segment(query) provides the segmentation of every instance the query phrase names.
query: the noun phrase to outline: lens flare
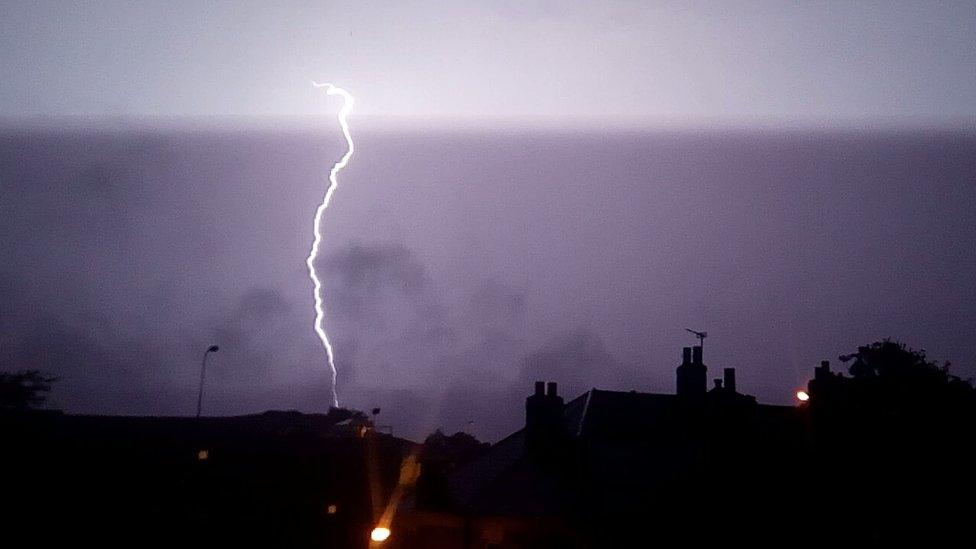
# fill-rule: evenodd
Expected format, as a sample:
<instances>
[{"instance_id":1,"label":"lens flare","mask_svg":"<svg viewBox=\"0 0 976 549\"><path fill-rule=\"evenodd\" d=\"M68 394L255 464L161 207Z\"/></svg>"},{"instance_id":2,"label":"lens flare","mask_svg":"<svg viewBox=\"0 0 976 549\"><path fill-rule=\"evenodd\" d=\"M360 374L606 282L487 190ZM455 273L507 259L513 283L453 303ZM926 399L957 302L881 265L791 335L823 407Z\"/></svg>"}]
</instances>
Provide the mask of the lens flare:
<instances>
[{"instance_id":1,"label":"lens flare","mask_svg":"<svg viewBox=\"0 0 976 549\"><path fill-rule=\"evenodd\" d=\"M321 230L321 222L324 212L328 208L335 190L338 186L337 175L347 164L354 152L354 144L350 134L347 119L353 108L354 100L351 94L342 88L333 85L329 83L321 84L313 82L313 86L317 88L325 88L327 95L339 95L343 100L343 104L338 113L337 118L347 145L347 151L332 167L328 178L329 182L323 200L316 210L313 225L313 240L310 252L306 260L310 277L313 283L314 306L315 314L314 329L318 336L326 353L332 379L332 398L333 406L338 407L339 403L337 391L337 372L335 364L333 348L323 325L324 313L323 299L321 289L322 284L315 267L322 239Z\"/></svg>"},{"instance_id":2,"label":"lens flare","mask_svg":"<svg viewBox=\"0 0 976 549\"><path fill-rule=\"evenodd\" d=\"M800 402L804 402L809 401L810 397L808 393L802 390L798 390L796 393L796 397Z\"/></svg>"}]
</instances>

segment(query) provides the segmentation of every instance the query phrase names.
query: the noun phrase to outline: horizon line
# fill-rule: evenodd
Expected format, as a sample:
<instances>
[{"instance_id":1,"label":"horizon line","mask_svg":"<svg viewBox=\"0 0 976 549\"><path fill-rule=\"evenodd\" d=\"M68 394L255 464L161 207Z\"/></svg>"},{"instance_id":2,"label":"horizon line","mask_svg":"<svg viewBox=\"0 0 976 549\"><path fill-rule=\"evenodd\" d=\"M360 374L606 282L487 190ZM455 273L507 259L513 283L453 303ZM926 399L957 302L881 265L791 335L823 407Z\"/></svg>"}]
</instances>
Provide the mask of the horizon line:
<instances>
[{"instance_id":1,"label":"horizon line","mask_svg":"<svg viewBox=\"0 0 976 549\"><path fill-rule=\"evenodd\" d=\"M821 119L810 117L697 117L633 116L623 115L559 117L547 115L491 115L487 116L467 115L390 115L366 114L352 116L364 131L445 130L515 130L638 131L764 131L789 132L843 131L935 131L976 133L976 117L934 118L906 116ZM39 130L43 129L90 130L214 129L235 130L257 129L314 130L329 123L334 117L330 112L299 115L267 114L160 115L62 114L0 115L0 130Z\"/></svg>"}]
</instances>

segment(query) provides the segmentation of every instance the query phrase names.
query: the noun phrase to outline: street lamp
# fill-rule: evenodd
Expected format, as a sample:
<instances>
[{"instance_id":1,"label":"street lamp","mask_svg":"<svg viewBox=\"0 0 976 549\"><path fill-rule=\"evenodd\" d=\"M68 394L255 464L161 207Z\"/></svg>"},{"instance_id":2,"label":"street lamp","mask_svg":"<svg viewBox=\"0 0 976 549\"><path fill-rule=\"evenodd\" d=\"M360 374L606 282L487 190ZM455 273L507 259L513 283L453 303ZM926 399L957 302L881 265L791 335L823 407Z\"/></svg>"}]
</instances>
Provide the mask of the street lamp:
<instances>
[{"instance_id":1,"label":"street lamp","mask_svg":"<svg viewBox=\"0 0 976 549\"><path fill-rule=\"evenodd\" d=\"M219 347L216 345L211 345L205 352L203 356L202 363L197 407L196 416L199 419L201 415L202 401L205 373L207 358L210 353L215 353L219 351Z\"/></svg>"},{"instance_id":2,"label":"street lamp","mask_svg":"<svg viewBox=\"0 0 976 549\"><path fill-rule=\"evenodd\" d=\"M382 526L378 526L371 531L370 539L374 542L381 543L385 541L389 538L391 533L390 529Z\"/></svg>"}]
</instances>

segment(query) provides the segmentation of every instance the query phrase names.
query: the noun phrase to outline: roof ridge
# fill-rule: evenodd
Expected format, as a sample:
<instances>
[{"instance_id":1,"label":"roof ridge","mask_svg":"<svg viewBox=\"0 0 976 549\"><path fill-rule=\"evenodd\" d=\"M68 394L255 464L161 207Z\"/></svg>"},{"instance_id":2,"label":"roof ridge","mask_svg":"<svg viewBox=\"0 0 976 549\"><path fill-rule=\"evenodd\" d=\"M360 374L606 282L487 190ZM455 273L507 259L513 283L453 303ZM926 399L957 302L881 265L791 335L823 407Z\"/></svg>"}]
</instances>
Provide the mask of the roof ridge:
<instances>
[{"instance_id":1,"label":"roof ridge","mask_svg":"<svg viewBox=\"0 0 976 549\"><path fill-rule=\"evenodd\" d=\"M578 429L576 434L578 438L582 436L587 417L588 412L590 403L593 395L597 390L596 388L591 388L586 394L586 399L582 413Z\"/></svg>"}]
</instances>

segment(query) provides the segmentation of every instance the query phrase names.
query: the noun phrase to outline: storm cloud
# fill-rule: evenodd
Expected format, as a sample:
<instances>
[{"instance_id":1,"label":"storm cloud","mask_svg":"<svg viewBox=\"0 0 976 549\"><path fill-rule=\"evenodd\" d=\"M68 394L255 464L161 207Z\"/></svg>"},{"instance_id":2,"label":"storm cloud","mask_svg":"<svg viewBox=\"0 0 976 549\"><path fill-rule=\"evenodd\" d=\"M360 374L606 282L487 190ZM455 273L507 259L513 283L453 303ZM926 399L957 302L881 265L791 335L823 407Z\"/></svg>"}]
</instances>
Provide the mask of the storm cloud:
<instances>
[{"instance_id":1,"label":"storm cloud","mask_svg":"<svg viewBox=\"0 0 976 549\"><path fill-rule=\"evenodd\" d=\"M359 149L324 220L322 257L327 327L336 344L340 402L361 409L382 406L381 422L417 439L435 428L468 429L487 440L503 436L521 424L522 400L536 379L558 381L568 399L591 387L671 392L681 347L692 342L684 327L709 330L704 361L712 368L738 367L740 388L767 402L785 402L818 362L883 337L899 338L936 359L952 360L959 375L974 375L975 262L976 138L971 133L929 130L785 132L584 132L579 131L423 129L357 133ZM0 369L40 368L60 377L49 404L75 413L192 414L202 353L210 343L222 346L209 363L205 412L223 415L275 409L325 410L329 403L329 378L324 354L312 330L311 287L304 262L311 240L311 221L330 164L342 151L341 135L305 128L184 126L155 129L5 130L0 147Z\"/></svg>"}]
</instances>

